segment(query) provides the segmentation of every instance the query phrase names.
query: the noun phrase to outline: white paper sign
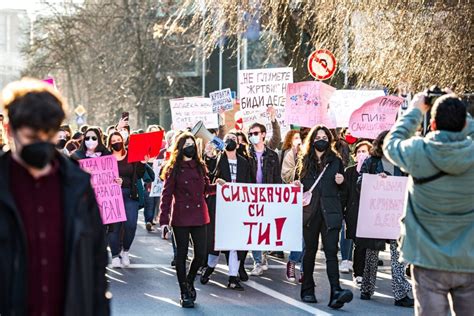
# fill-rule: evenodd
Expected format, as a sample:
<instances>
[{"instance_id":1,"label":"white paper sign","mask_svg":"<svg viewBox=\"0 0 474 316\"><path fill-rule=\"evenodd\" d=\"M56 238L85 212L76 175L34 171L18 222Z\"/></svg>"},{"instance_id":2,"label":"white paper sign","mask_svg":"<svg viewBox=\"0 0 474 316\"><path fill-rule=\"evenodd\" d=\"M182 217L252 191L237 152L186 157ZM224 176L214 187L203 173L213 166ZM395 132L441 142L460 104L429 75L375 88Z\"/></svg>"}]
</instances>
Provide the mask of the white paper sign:
<instances>
[{"instance_id":1,"label":"white paper sign","mask_svg":"<svg viewBox=\"0 0 474 316\"><path fill-rule=\"evenodd\" d=\"M364 173L362 180L361 192L357 227L356 236L364 238L389 239L394 240L399 238L400 234L400 219L404 212L406 191L408 177L390 176L383 178L381 176Z\"/></svg>"},{"instance_id":2,"label":"white paper sign","mask_svg":"<svg viewBox=\"0 0 474 316\"><path fill-rule=\"evenodd\" d=\"M216 217L215 228L215 250L276 250L301 251L302 247L301 237L302 233L302 191L300 187L289 185L227 183L226 185L217 187Z\"/></svg>"},{"instance_id":3,"label":"white paper sign","mask_svg":"<svg viewBox=\"0 0 474 316\"><path fill-rule=\"evenodd\" d=\"M286 90L287 84L293 82L293 68L288 67L284 68L273 68L265 69L243 70L239 71L240 106L245 128L253 123L258 122L264 124L267 130L267 136L272 136L272 128L269 116L266 111L269 106L273 106L276 111L276 117L280 125L281 133L284 136L289 129L291 127L285 123L285 108Z\"/></svg>"},{"instance_id":4,"label":"white paper sign","mask_svg":"<svg viewBox=\"0 0 474 316\"><path fill-rule=\"evenodd\" d=\"M332 122L332 126L341 127L348 127L350 118L352 113L359 108L366 102L380 96L384 96L385 94L383 90L336 90L332 95L329 101L328 115Z\"/></svg>"},{"instance_id":5,"label":"white paper sign","mask_svg":"<svg viewBox=\"0 0 474 316\"><path fill-rule=\"evenodd\" d=\"M212 103L210 98L194 97L189 98L175 99L170 99L170 105L173 125L173 129L178 130L183 130L187 128L191 128L200 121L203 121L206 128L218 128L218 115L212 112Z\"/></svg>"},{"instance_id":6,"label":"white paper sign","mask_svg":"<svg viewBox=\"0 0 474 316\"><path fill-rule=\"evenodd\" d=\"M163 183L159 177L162 165L163 159L158 159L153 162L153 169L155 176L155 178L151 186L150 197L161 197L162 187L163 189Z\"/></svg>"},{"instance_id":7,"label":"white paper sign","mask_svg":"<svg viewBox=\"0 0 474 316\"><path fill-rule=\"evenodd\" d=\"M232 110L233 108L233 103L232 96L230 88L226 88L228 89L219 90L214 92L209 93L209 96L211 100L213 113L219 113L219 110L225 110L223 111Z\"/></svg>"}]
</instances>

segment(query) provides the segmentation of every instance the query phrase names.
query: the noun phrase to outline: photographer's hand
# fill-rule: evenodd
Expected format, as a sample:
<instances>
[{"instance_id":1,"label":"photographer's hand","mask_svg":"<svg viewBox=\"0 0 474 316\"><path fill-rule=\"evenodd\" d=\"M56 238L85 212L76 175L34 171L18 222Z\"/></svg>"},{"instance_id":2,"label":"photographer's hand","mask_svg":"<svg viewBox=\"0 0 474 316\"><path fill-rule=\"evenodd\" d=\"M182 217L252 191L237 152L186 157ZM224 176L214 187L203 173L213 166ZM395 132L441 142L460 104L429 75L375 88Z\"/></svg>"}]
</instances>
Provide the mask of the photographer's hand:
<instances>
[{"instance_id":1,"label":"photographer's hand","mask_svg":"<svg viewBox=\"0 0 474 316\"><path fill-rule=\"evenodd\" d=\"M415 108L419 109L424 115L430 109L429 105L425 104L425 94L421 92L416 94L415 94L411 102L409 107L411 108Z\"/></svg>"}]
</instances>

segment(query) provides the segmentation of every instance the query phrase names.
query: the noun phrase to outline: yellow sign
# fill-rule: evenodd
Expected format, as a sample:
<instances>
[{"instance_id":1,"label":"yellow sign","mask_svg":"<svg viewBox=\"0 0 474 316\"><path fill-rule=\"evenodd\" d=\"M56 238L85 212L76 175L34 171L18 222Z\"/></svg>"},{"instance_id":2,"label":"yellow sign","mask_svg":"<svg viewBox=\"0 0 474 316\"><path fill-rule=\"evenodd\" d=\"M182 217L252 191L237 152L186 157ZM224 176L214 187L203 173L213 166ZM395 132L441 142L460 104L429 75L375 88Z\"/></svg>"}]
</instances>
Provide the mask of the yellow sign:
<instances>
[{"instance_id":1,"label":"yellow sign","mask_svg":"<svg viewBox=\"0 0 474 316\"><path fill-rule=\"evenodd\" d=\"M79 106L75 108L75 114L79 115L77 116L82 116L87 112L85 108L81 105L79 105Z\"/></svg>"}]
</instances>

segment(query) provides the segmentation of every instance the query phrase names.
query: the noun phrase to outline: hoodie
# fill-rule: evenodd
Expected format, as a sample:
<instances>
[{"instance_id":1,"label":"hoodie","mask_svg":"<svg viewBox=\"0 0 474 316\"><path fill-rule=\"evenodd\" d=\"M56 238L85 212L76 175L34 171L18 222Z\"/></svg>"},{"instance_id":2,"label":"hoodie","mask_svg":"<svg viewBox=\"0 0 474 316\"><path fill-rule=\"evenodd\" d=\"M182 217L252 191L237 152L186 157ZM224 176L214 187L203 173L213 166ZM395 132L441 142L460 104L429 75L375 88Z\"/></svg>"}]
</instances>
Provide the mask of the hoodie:
<instances>
[{"instance_id":1,"label":"hoodie","mask_svg":"<svg viewBox=\"0 0 474 316\"><path fill-rule=\"evenodd\" d=\"M437 174L442 171L447 174L437 179L423 184L414 184L412 178L408 181L404 215L402 218L400 247L402 259L420 267L437 270L459 272L474 272L474 160L473 121L469 116L467 126L462 132L435 131L431 132L424 137L413 137L417 128L422 122L422 112L418 109L410 109L394 126L386 138L384 145L384 154L390 161L415 178L427 178Z\"/></svg>"}]
</instances>

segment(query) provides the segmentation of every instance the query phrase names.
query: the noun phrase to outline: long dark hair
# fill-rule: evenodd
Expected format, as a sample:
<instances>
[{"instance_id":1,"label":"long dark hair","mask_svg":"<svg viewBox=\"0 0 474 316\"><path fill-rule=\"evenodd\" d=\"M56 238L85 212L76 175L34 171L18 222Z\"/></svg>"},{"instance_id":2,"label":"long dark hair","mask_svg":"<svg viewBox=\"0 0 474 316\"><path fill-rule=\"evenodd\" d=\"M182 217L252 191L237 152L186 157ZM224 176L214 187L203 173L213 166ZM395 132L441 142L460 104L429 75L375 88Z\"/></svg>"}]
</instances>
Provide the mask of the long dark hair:
<instances>
[{"instance_id":1,"label":"long dark hair","mask_svg":"<svg viewBox=\"0 0 474 316\"><path fill-rule=\"evenodd\" d=\"M126 154L125 144L123 138L123 136L118 132L116 131L112 133L108 136L107 143L107 148L111 151L109 152L113 152L112 148L111 147L111 140L113 136L119 136L122 140L123 146L121 152L122 156Z\"/></svg>"},{"instance_id":2,"label":"long dark hair","mask_svg":"<svg viewBox=\"0 0 474 316\"><path fill-rule=\"evenodd\" d=\"M326 126L322 125L315 125L310 131L305 139L302 150L298 158L297 170L299 175L299 179L304 178L309 172L313 168L319 171L321 171L326 163L329 156L333 155L336 156L338 155L334 148L334 138L330 130ZM328 148L319 159L313 146L316 137L319 130L323 130L328 137L328 141L330 145Z\"/></svg>"},{"instance_id":3,"label":"long dark hair","mask_svg":"<svg viewBox=\"0 0 474 316\"><path fill-rule=\"evenodd\" d=\"M85 145L85 138L88 132L92 132L96 135L98 143L97 147L95 148L94 152L101 152L102 154L107 153L109 152L107 148L105 146L103 142L102 134L98 128L94 127L90 127L85 131L84 135L84 139L81 144L77 151L80 151L85 153L87 152L87 148Z\"/></svg>"},{"instance_id":4,"label":"long dark hair","mask_svg":"<svg viewBox=\"0 0 474 316\"><path fill-rule=\"evenodd\" d=\"M370 151L370 155L374 157L381 158L383 157L383 144L384 140L389 132L388 130L381 132L374 141L373 144L373 146Z\"/></svg>"},{"instance_id":5,"label":"long dark hair","mask_svg":"<svg viewBox=\"0 0 474 316\"><path fill-rule=\"evenodd\" d=\"M184 159L183 148L185 143L187 139L192 139L194 143L195 153L192 159L197 162L199 172L203 177L207 172L205 162L201 158L198 152L197 144L194 135L189 132L182 132L176 139L171 150L170 158L166 165L165 165L163 173L166 177L170 175L169 173L171 172L173 176L176 176L178 171L181 169L181 166Z\"/></svg>"}]
</instances>

